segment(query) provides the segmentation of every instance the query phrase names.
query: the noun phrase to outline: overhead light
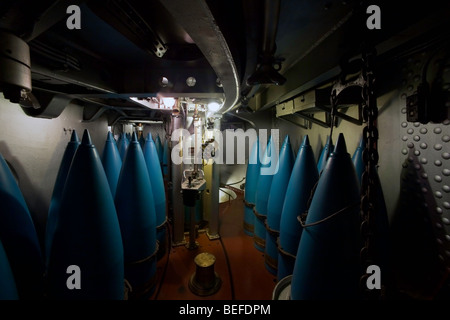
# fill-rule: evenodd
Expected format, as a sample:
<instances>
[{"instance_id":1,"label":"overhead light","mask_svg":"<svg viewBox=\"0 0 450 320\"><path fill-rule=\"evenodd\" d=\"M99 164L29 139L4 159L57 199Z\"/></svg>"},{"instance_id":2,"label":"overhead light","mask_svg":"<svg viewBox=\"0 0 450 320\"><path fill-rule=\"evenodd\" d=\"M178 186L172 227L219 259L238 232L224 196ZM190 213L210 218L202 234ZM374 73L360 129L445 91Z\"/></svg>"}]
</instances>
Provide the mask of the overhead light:
<instances>
[{"instance_id":1,"label":"overhead light","mask_svg":"<svg viewBox=\"0 0 450 320\"><path fill-rule=\"evenodd\" d=\"M211 112L217 112L220 108L221 107L220 104L214 101L215 102L210 102L208 105L208 110Z\"/></svg>"},{"instance_id":2,"label":"overhead light","mask_svg":"<svg viewBox=\"0 0 450 320\"><path fill-rule=\"evenodd\" d=\"M251 108L247 105L242 105L240 106L235 110L236 114L249 113L254 113L253 109Z\"/></svg>"},{"instance_id":3,"label":"overhead light","mask_svg":"<svg viewBox=\"0 0 450 320\"><path fill-rule=\"evenodd\" d=\"M186 82L187 86L191 87L195 86L196 82L196 78L194 77L188 77L186 80Z\"/></svg>"},{"instance_id":4,"label":"overhead light","mask_svg":"<svg viewBox=\"0 0 450 320\"><path fill-rule=\"evenodd\" d=\"M163 97L162 99L163 103L166 108L172 109L175 104L175 99L171 97Z\"/></svg>"},{"instance_id":5,"label":"overhead light","mask_svg":"<svg viewBox=\"0 0 450 320\"><path fill-rule=\"evenodd\" d=\"M168 78L167 78L163 76L164 77L160 77L159 82L160 86L163 87L167 87L169 85L169 81Z\"/></svg>"}]
</instances>

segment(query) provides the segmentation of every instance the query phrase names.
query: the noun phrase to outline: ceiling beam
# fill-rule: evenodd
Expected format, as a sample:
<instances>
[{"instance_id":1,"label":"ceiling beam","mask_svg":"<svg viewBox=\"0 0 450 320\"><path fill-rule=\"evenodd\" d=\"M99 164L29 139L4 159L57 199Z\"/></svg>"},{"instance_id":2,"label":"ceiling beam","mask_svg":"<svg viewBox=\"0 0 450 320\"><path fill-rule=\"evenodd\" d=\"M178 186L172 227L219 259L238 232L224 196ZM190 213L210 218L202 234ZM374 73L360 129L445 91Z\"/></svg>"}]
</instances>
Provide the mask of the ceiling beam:
<instances>
[{"instance_id":1,"label":"ceiling beam","mask_svg":"<svg viewBox=\"0 0 450 320\"><path fill-rule=\"evenodd\" d=\"M215 72L221 83L225 97L225 101L218 113L225 113L230 110L237 102L239 97L240 85L238 72L233 57L223 34L218 26L212 13L204 0L193 0L189 1L181 0L165 0L161 2L175 19L185 30L190 36L203 54Z\"/></svg>"}]
</instances>

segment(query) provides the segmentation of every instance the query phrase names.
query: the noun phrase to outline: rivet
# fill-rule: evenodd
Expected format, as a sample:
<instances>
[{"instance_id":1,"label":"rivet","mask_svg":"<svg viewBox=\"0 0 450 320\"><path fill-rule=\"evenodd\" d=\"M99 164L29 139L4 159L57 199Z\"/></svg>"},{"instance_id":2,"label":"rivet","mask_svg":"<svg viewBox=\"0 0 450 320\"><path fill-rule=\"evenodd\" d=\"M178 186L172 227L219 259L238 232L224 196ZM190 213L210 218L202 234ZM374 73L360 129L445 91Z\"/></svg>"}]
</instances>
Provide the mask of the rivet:
<instances>
[{"instance_id":1,"label":"rivet","mask_svg":"<svg viewBox=\"0 0 450 320\"><path fill-rule=\"evenodd\" d=\"M434 149L438 151L442 149L442 144L435 144L434 147Z\"/></svg>"},{"instance_id":2,"label":"rivet","mask_svg":"<svg viewBox=\"0 0 450 320\"><path fill-rule=\"evenodd\" d=\"M450 191L450 186L446 185L445 184L442 188L442 189L444 192L449 193Z\"/></svg>"},{"instance_id":3,"label":"rivet","mask_svg":"<svg viewBox=\"0 0 450 320\"><path fill-rule=\"evenodd\" d=\"M450 203L446 201L447 202L443 202L443 207L446 209L450 209Z\"/></svg>"},{"instance_id":4,"label":"rivet","mask_svg":"<svg viewBox=\"0 0 450 320\"><path fill-rule=\"evenodd\" d=\"M442 182L442 177L438 175L435 175L434 180L437 182Z\"/></svg>"},{"instance_id":5,"label":"rivet","mask_svg":"<svg viewBox=\"0 0 450 320\"><path fill-rule=\"evenodd\" d=\"M417 142L420 141L420 137L417 135L416 136L415 135L413 139L415 139L413 140Z\"/></svg>"},{"instance_id":6,"label":"rivet","mask_svg":"<svg viewBox=\"0 0 450 320\"><path fill-rule=\"evenodd\" d=\"M442 173L443 173L444 176L450 176L450 169L443 169Z\"/></svg>"},{"instance_id":7,"label":"rivet","mask_svg":"<svg viewBox=\"0 0 450 320\"><path fill-rule=\"evenodd\" d=\"M408 137L406 135L402 137L403 142L404 141L407 141L408 139Z\"/></svg>"},{"instance_id":8,"label":"rivet","mask_svg":"<svg viewBox=\"0 0 450 320\"><path fill-rule=\"evenodd\" d=\"M429 131L427 129L423 127L423 128L420 129L420 133L423 134L425 134Z\"/></svg>"},{"instance_id":9,"label":"rivet","mask_svg":"<svg viewBox=\"0 0 450 320\"><path fill-rule=\"evenodd\" d=\"M442 154L442 158L446 160L450 159L450 153L449 152L445 152Z\"/></svg>"},{"instance_id":10,"label":"rivet","mask_svg":"<svg viewBox=\"0 0 450 320\"><path fill-rule=\"evenodd\" d=\"M425 149L427 148L427 144L425 143L421 143L420 146L420 148Z\"/></svg>"},{"instance_id":11,"label":"rivet","mask_svg":"<svg viewBox=\"0 0 450 320\"><path fill-rule=\"evenodd\" d=\"M443 212L442 208L438 207L437 206L436 211L438 214L442 214Z\"/></svg>"},{"instance_id":12,"label":"rivet","mask_svg":"<svg viewBox=\"0 0 450 320\"><path fill-rule=\"evenodd\" d=\"M414 155L416 156L420 156L420 154L421 154L419 150L414 150Z\"/></svg>"},{"instance_id":13,"label":"rivet","mask_svg":"<svg viewBox=\"0 0 450 320\"><path fill-rule=\"evenodd\" d=\"M421 158L420 162L423 164L427 164L428 162L426 158Z\"/></svg>"},{"instance_id":14,"label":"rivet","mask_svg":"<svg viewBox=\"0 0 450 320\"><path fill-rule=\"evenodd\" d=\"M434 128L433 132L436 134L440 134L442 131L442 129L438 127Z\"/></svg>"},{"instance_id":15,"label":"rivet","mask_svg":"<svg viewBox=\"0 0 450 320\"><path fill-rule=\"evenodd\" d=\"M450 140L450 136L448 135L443 135L445 136L441 136L443 137L441 138L443 142L449 142Z\"/></svg>"},{"instance_id":16,"label":"rivet","mask_svg":"<svg viewBox=\"0 0 450 320\"><path fill-rule=\"evenodd\" d=\"M420 126L420 122L414 122L414 124L412 124L416 127L419 127Z\"/></svg>"},{"instance_id":17,"label":"rivet","mask_svg":"<svg viewBox=\"0 0 450 320\"><path fill-rule=\"evenodd\" d=\"M408 126L408 123L406 122L402 122L401 125L404 129L405 128Z\"/></svg>"},{"instance_id":18,"label":"rivet","mask_svg":"<svg viewBox=\"0 0 450 320\"><path fill-rule=\"evenodd\" d=\"M435 160L434 163L436 166L441 166L442 164L443 163L439 160Z\"/></svg>"},{"instance_id":19,"label":"rivet","mask_svg":"<svg viewBox=\"0 0 450 320\"><path fill-rule=\"evenodd\" d=\"M407 147L411 149L412 148L414 148L414 144L412 142L408 142L410 143L407 143Z\"/></svg>"},{"instance_id":20,"label":"rivet","mask_svg":"<svg viewBox=\"0 0 450 320\"><path fill-rule=\"evenodd\" d=\"M402 154L407 155L408 153L407 149L402 149L401 153L402 151Z\"/></svg>"},{"instance_id":21,"label":"rivet","mask_svg":"<svg viewBox=\"0 0 450 320\"><path fill-rule=\"evenodd\" d=\"M402 114L406 114L406 110L407 112L406 108L402 108L401 111Z\"/></svg>"},{"instance_id":22,"label":"rivet","mask_svg":"<svg viewBox=\"0 0 450 320\"><path fill-rule=\"evenodd\" d=\"M442 193L439 191L435 191L435 196L440 199L441 197L442 199Z\"/></svg>"}]
</instances>

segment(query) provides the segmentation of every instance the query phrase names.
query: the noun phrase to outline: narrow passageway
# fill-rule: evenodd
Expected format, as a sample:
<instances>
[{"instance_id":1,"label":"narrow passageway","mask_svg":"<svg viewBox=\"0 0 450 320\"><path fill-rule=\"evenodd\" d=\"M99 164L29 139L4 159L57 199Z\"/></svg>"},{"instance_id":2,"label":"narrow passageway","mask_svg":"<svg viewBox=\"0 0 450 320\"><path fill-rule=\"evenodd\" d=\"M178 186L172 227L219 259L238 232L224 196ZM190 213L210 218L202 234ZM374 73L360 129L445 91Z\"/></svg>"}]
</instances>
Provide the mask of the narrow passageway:
<instances>
[{"instance_id":1,"label":"narrow passageway","mask_svg":"<svg viewBox=\"0 0 450 320\"><path fill-rule=\"evenodd\" d=\"M169 255L165 255L158 263L157 275L158 280L155 292L150 299L155 300L270 300L276 283L276 277L267 270L264 265L264 255L253 246L253 238L245 234L243 230L243 216L244 212L243 197L243 192L233 188L237 195L237 199L227 202L221 203L219 210L220 235L222 239L214 240L209 240L205 232L199 232L197 240L200 246L194 250L189 250L184 246L172 247ZM191 277L196 269L194 258L201 252L207 252L213 254L216 259L214 269L223 281L219 291L209 296L198 296L191 292L188 285ZM188 234L185 241L189 241Z\"/></svg>"}]
</instances>

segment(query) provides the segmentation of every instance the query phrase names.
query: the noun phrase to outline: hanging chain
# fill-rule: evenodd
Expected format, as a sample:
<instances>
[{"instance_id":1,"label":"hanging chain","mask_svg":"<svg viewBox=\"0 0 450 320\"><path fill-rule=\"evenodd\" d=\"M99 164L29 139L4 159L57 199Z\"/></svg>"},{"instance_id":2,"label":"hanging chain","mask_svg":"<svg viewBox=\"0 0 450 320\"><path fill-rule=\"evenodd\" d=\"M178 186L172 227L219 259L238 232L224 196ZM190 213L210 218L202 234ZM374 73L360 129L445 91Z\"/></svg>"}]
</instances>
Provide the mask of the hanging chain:
<instances>
[{"instance_id":1,"label":"hanging chain","mask_svg":"<svg viewBox=\"0 0 450 320\"><path fill-rule=\"evenodd\" d=\"M360 253L361 265L363 274L360 280L361 291L363 292L363 296L369 299L379 299L381 295L381 290L369 290L367 284L368 274L366 274L367 267L374 264L378 261L375 236L377 207L376 194L376 169L379 157L377 145L378 139L377 119L378 115L378 111L376 98L374 90L375 76L373 72L373 65L375 57L375 51L363 53L362 61L363 59L362 75L365 81L362 90L362 95L363 99L362 106L363 120L366 124L363 130L363 138L366 146L363 152L363 160L365 164L365 170L362 176L361 183L361 219L362 217L361 230L362 240L363 246Z\"/></svg>"}]
</instances>

